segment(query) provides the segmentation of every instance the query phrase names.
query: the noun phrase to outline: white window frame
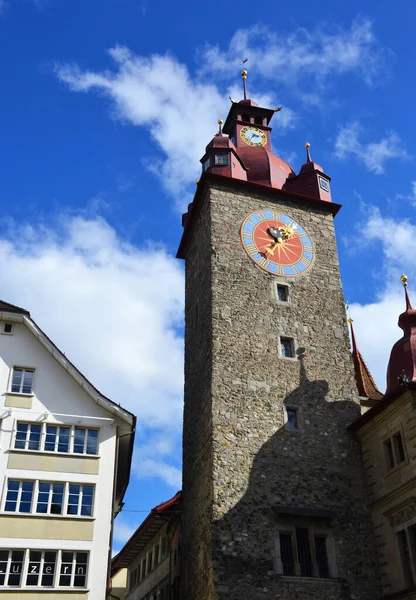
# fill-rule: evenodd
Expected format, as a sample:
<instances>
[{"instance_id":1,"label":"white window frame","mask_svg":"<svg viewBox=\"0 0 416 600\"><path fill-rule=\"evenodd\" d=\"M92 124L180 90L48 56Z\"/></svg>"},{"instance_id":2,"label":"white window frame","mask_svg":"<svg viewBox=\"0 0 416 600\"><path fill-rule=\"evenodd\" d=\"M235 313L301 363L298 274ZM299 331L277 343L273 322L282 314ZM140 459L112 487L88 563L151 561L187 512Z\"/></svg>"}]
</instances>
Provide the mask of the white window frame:
<instances>
[{"instance_id":1,"label":"white window frame","mask_svg":"<svg viewBox=\"0 0 416 600\"><path fill-rule=\"evenodd\" d=\"M392 434L390 434L382 440L383 447L384 459L386 470L388 474L394 470L408 463L406 446L405 442L405 438L401 427ZM398 436L400 436L404 454L404 460L400 461L399 460L398 452L396 447L395 438ZM391 443L394 463L392 466L389 464L387 456L387 450L386 446L389 442Z\"/></svg>"},{"instance_id":2,"label":"white window frame","mask_svg":"<svg viewBox=\"0 0 416 600\"><path fill-rule=\"evenodd\" d=\"M26 367L18 365L13 365L10 371L10 377L9 388L8 393L12 394L16 394L26 396L33 396L34 385L35 375L35 368L31 367ZM19 391L12 391L13 383L13 377L15 369L21 370L23 372L21 381L19 385ZM32 372L32 383L30 392L23 392L22 389L23 389L24 377L26 372Z\"/></svg>"},{"instance_id":3,"label":"white window frame","mask_svg":"<svg viewBox=\"0 0 416 600\"><path fill-rule=\"evenodd\" d=\"M34 452L58 454L63 456L72 455L88 457L99 457L100 443L100 428L94 427L87 427L76 425L67 425L63 423L44 422L34 421L16 420L13 433L11 450L25 452ZM46 430L47 426L60 427L70 427L70 434L69 447L67 452L55 450L45 450L46 434ZM32 425L40 425L41 427L39 449L29 449L29 434ZM25 442L25 448L15 448L17 433L17 428L19 424L28 425ZM75 429L80 429L85 430L83 448L83 452L74 452L75 442ZM88 444L87 443L89 431L97 431L97 437L96 454L91 454L87 453ZM58 445L57 438L59 429L55 437L55 449Z\"/></svg>"},{"instance_id":4,"label":"white window frame","mask_svg":"<svg viewBox=\"0 0 416 600\"><path fill-rule=\"evenodd\" d=\"M20 586L11 586L7 584L0 584L0 591L13 590L54 590L58 591L67 590L84 590L88 589L89 568L90 558L90 552L86 550L58 550L53 548L49 549L27 548L1 548L0 550L8 552L8 556L5 577L5 583L10 575L11 559L13 551L23 551L23 558L20 583ZM44 565L44 556L45 552L56 552L56 557L53 586L45 586L39 585L35 586L26 584L28 574L30 550L41 552L41 565ZM71 581L69 586L59 585L60 576L68 573L61 573L62 559L62 552L72 553L73 557L72 562ZM74 586L75 577L80 574L76 572L76 558L79 553L86 554L87 558L85 578L85 585L81 586ZM41 580L42 573L40 567L39 578Z\"/></svg>"},{"instance_id":5,"label":"white window frame","mask_svg":"<svg viewBox=\"0 0 416 600\"><path fill-rule=\"evenodd\" d=\"M96 486L94 483L65 481L51 481L27 479L19 479L11 477L5 481L4 490L1 506L1 513L5 515L11 515L18 514L24 516L37 516L74 519L95 519ZM37 507L39 500L40 483L44 483L50 485L59 484L64 486L63 494L62 509L62 513L52 513L51 509L53 493L53 489L51 486L48 493L48 505L47 512L37 512ZM23 482L30 482L34 483L30 512L22 512L18 510L20 501L22 486ZM6 511L7 494L9 481L19 481L18 497L15 511ZM75 485L80 486L79 500L76 514L68 513L69 503L69 491L71 485ZM81 515L84 488L87 486L93 488L91 511L91 515Z\"/></svg>"},{"instance_id":6,"label":"white window frame","mask_svg":"<svg viewBox=\"0 0 416 600\"><path fill-rule=\"evenodd\" d=\"M13 448L14 450L34 452L40 452L42 446L43 428L41 423L37 422L20 421L16 421L16 425L14 429L13 442ZM31 449L28 447L30 442L30 437L32 430L32 426L40 426L40 430L39 447L38 449ZM21 442L23 440L17 440L18 429L18 424L26 425L28 426L26 432L24 443L24 448L16 448L15 446L17 441Z\"/></svg>"},{"instance_id":7,"label":"white window frame","mask_svg":"<svg viewBox=\"0 0 416 600\"><path fill-rule=\"evenodd\" d=\"M329 531L325 528L306 526L301 523L299 525L307 530L311 555L312 569L312 578L326 581L338 578L338 573L335 555L335 545L333 537ZM308 579L308 576L301 575L296 536L296 526L290 525L279 527L276 533L275 540L275 565L277 573L282 576L290 578ZM280 541L280 534L291 535L293 557L294 575L283 575L283 564L281 556ZM316 556L315 541L316 536L325 537L327 559L328 563L329 577L321 578L319 575L319 568Z\"/></svg>"}]
</instances>

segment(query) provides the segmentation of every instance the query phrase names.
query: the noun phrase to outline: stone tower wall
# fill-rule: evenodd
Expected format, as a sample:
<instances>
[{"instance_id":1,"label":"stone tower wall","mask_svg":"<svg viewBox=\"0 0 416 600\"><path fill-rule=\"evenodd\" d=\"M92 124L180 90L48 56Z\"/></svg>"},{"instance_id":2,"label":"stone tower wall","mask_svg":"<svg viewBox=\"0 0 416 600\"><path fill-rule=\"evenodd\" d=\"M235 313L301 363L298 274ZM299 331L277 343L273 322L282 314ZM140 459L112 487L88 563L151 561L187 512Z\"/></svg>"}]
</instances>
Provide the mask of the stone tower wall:
<instances>
[{"instance_id":1,"label":"stone tower wall","mask_svg":"<svg viewBox=\"0 0 416 600\"><path fill-rule=\"evenodd\" d=\"M209 199L205 198L196 221L192 239L187 250L185 286L185 390L183 444L183 496L184 500L183 527L183 554L186 558L183 576L183 590L184 598L197 598L201 600L211 598L211 575L212 483L212 458L213 454L212 439L212 327L211 278L211 224Z\"/></svg>"},{"instance_id":2,"label":"stone tower wall","mask_svg":"<svg viewBox=\"0 0 416 600\"><path fill-rule=\"evenodd\" d=\"M314 598L375 600L379 592L373 533L368 512L360 450L346 428L360 414L349 346L332 215L325 210L275 192L259 193L229 184L207 183L208 192L187 253L187 318L196 294L204 300L204 323L196 341L187 335L187 359L195 362L185 367L188 379L185 397L184 466L190 463L193 454L192 472L185 466L184 501L192 503L194 533L203 536L194 541L193 557L186 555L186 562L195 561L197 543L204 549L199 555L199 574L185 597L197 600L210 597L221 600L296 599ZM294 278L278 278L264 272L249 259L240 243L240 225L247 214L263 208L272 208L290 215L306 229L315 247L316 263L307 274ZM333 544L331 558L338 577L332 580L284 577L276 573L276 539L278 531L299 524L299 520L282 513L282 506L306 510L307 515L315 510L329 514L325 519L302 517L301 526L319 527L330 534ZM284 359L278 353L278 335L293 337L302 358ZM284 423L284 405L297 407L302 421L299 430L289 430ZM276 298L276 282L289 285L289 303L279 303ZM202 575L207 584L213 569L213 594L196 590ZM208 358L210 343L212 347L212 370L202 372L201 367ZM210 485L211 509L206 505ZM189 438L201 427L197 440Z\"/></svg>"}]
</instances>

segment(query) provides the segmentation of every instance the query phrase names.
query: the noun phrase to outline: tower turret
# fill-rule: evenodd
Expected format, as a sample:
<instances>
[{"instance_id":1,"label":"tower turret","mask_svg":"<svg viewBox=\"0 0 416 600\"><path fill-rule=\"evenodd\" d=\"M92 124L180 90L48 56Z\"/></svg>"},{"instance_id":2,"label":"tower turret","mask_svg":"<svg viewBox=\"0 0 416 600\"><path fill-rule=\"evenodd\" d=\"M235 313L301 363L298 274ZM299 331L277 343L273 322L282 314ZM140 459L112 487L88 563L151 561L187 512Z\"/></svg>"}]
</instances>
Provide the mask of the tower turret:
<instances>
[{"instance_id":1,"label":"tower turret","mask_svg":"<svg viewBox=\"0 0 416 600\"><path fill-rule=\"evenodd\" d=\"M416 311L411 304L407 288L407 276L403 274L401 278L404 289L405 295L406 310L399 316L398 325L403 331L403 337L395 343L392 349L387 370L387 386L386 395L394 390L401 384L405 383L416 382Z\"/></svg>"}]
</instances>

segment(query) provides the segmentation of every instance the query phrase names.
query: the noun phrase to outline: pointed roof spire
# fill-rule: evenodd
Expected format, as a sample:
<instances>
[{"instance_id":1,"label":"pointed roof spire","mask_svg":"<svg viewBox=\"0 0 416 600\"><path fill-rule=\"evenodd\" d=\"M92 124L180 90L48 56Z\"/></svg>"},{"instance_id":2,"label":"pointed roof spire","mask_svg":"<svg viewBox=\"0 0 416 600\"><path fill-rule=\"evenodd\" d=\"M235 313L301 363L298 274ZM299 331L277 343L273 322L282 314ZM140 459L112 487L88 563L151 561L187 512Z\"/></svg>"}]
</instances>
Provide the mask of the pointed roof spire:
<instances>
[{"instance_id":1,"label":"pointed roof spire","mask_svg":"<svg viewBox=\"0 0 416 600\"><path fill-rule=\"evenodd\" d=\"M353 326L353 319L349 317L348 322L350 326L352 342L352 354L354 366L356 383L358 388L359 396L367 398L371 400L380 400L383 396L383 395L378 388L362 356L358 349L358 347Z\"/></svg>"}]
</instances>

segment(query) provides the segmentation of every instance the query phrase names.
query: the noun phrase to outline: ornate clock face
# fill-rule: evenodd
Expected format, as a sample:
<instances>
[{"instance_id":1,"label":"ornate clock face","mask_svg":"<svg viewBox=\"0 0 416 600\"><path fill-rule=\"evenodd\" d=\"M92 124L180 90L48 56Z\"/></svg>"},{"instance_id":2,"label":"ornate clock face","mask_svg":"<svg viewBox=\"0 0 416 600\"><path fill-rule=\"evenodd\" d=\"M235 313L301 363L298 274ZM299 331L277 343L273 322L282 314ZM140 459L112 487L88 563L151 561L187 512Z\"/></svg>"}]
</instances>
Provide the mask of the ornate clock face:
<instances>
[{"instance_id":1,"label":"ornate clock face","mask_svg":"<svg viewBox=\"0 0 416 600\"><path fill-rule=\"evenodd\" d=\"M252 260L264 270L275 275L294 277L304 274L312 267L315 255L311 239L300 225L288 215L269 209L263 209L248 215L243 222L241 228L241 238L244 249Z\"/></svg>"},{"instance_id":2,"label":"ornate clock face","mask_svg":"<svg viewBox=\"0 0 416 600\"><path fill-rule=\"evenodd\" d=\"M243 141L247 144L251 146L263 146L267 143L267 138L265 132L255 127L245 126L240 131L240 135Z\"/></svg>"}]
</instances>

